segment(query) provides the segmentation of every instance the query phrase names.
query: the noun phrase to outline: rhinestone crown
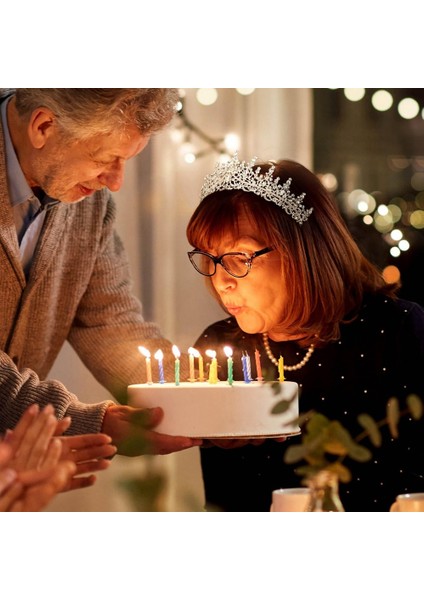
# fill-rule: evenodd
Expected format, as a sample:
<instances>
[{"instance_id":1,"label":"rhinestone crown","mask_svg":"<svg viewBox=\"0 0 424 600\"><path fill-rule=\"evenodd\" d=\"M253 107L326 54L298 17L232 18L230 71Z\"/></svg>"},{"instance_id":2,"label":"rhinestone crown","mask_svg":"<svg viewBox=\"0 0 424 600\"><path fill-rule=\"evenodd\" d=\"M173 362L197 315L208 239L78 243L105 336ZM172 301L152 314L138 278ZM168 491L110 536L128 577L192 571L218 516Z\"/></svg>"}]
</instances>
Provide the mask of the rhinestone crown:
<instances>
[{"instance_id":1,"label":"rhinestone crown","mask_svg":"<svg viewBox=\"0 0 424 600\"><path fill-rule=\"evenodd\" d=\"M272 178L276 166L272 165L264 175L260 171L260 167L253 168L257 158L253 158L249 163L239 161L236 153L231 160L224 163L218 163L214 171L205 177L200 195L202 200L207 196L217 191L232 190L242 190L248 192L252 192L268 201L272 201L279 206L300 225L307 220L314 208L306 209L302 202L306 194L297 195L290 193L291 177L284 183L279 185L280 177Z\"/></svg>"}]
</instances>

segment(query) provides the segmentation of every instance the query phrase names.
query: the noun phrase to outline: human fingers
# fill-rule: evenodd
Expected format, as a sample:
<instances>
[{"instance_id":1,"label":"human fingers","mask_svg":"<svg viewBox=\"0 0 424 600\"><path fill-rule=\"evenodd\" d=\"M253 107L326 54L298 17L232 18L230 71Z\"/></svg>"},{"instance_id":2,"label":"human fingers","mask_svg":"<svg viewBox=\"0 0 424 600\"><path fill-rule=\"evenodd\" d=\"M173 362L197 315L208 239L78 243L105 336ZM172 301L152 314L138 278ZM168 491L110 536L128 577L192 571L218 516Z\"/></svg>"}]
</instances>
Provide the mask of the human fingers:
<instances>
[{"instance_id":1,"label":"human fingers","mask_svg":"<svg viewBox=\"0 0 424 600\"><path fill-rule=\"evenodd\" d=\"M15 470L9 468L5 468L0 470L0 496L10 487L17 478L17 474Z\"/></svg>"},{"instance_id":2,"label":"human fingers","mask_svg":"<svg viewBox=\"0 0 424 600\"><path fill-rule=\"evenodd\" d=\"M159 454L163 455L187 449L196 446L202 445L202 440L180 436L171 436L140 428L140 430L131 433L121 444L118 444L118 453L122 455L131 456L137 456L143 454Z\"/></svg>"},{"instance_id":3,"label":"human fingers","mask_svg":"<svg viewBox=\"0 0 424 600\"><path fill-rule=\"evenodd\" d=\"M248 444L250 440L238 439L234 440L230 439L225 439L215 438L211 440L208 440L212 446L218 447L222 449L233 449L242 447ZM201 445L204 446L204 444Z\"/></svg>"},{"instance_id":4,"label":"human fingers","mask_svg":"<svg viewBox=\"0 0 424 600\"><path fill-rule=\"evenodd\" d=\"M62 443L60 438L54 437L50 441L47 451L46 451L42 461L40 463L38 468L43 469L53 468L59 461L61 457L63 448Z\"/></svg>"},{"instance_id":5,"label":"human fingers","mask_svg":"<svg viewBox=\"0 0 424 600\"><path fill-rule=\"evenodd\" d=\"M22 483L16 480L4 493L5 494L0 495L0 512L5 512L11 510L13 505L23 493L24 487Z\"/></svg>"},{"instance_id":6,"label":"human fingers","mask_svg":"<svg viewBox=\"0 0 424 600\"><path fill-rule=\"evenodd\" d=\"M132 428L136 429L140 428L147 429L151 429L160 423L163 416L163 411L161 408L145 409L137 409L129 406L111 405L107 409L103 419L102 428L102 432L110 436L115 443L125 440L131 432Z\"/></svg>"},{"instance_id":7,"label":"human fingers","mask_svg":"<svg viewBox=\"0 0 424 600\"><path fill-rule=\"evenodd\" d=\"M44 481L25 490L22 501L17 505L13 506L11 510L14 511L19 510L27 512L33 512L38 511L45 507L52 499L56 494L66 489L75 471L75 465L70 461L60 461L50 472L50 476Z\"/></svg>"},{"instance_id":8,"label":"human fingers","mask_svg":"<svg viewBox=\"0 0 424 600\"><path fill-rule=\"evenodd\" d=\"M77 464L81 462L105 458L111 458L117 453L117 447L109 443L95 444L86 443L90 440L82 440L82 443L78 442L72 446L69 446L62 451L62 457L73 461Z\"/></svg>"},{"instance_id":9,"label":"human fingers","mask_svg":"<svg viewBox=\"0 0 424 600\"><path fill-rule=\"evenodd\" d=\"M47 405L36 417L27 429L21 441L21 443L16 455L16 467L28 469L40 467L45 457L58 420L55 417L52 405Z\"/></svg>"},{"instance_id":10,"label":"human fingers","mask_svg":"<svg viewBox=\"0 0 424 600\"><path fill-rule=\"evenodd\" d=\"M71 418L69 417L64 417L64 418L58 421L55 431L54 435L56 436L60 436L68 430L70 426L71 422Z\"/></svg>"},{"instance_id":11,"label":"human fingers","mask_svg":"<svg viewBox=\"0 0 424 600\"><path fill-rule=\"evenodd\" d=\"M93 486L96 481L96 477L94 474L87 477L75 477L70 480L68 487L63 490L64 492L71 491L88 487Z\"/></svg>"},{"instance_id":12,"label":"human fingers","mask_svg":"<svg viewBox=\"0 0 424 600\"><path fill-rule=\"evenodd\" d=\"M91 460L84 462L76 463L76 469L75 476L77 476L88 473L91 473L95 471L101 471L107 469L111 465L111 461L102 458L98 459Z\"/></svg>"},{"instance_id":13,"label":"human fingers","mask_svg":"<svg viewBox=\"0 0 424 600\"><path fill-rule=\"evenodd\" d=\"M96 434L83 434L71 436L64 436L60 438L62 442L63 448L63 453L69 452L86 448L91 447L106 445L110 444L112 440L110 436L103 433Z\"/></svg>"},{"instance_id":14,"label":"human fingers","mask_svg":"<svg viewBox=\"0 0 424 600\"><path fill-rule=\"evenodd\" d=\"M3 467L7 466L12 456L12 448L10 444L4 442L0 442L0 469Z\"/></svg>"},{"instance_id":15,"label":"human fingers","mask_svg":"<svg viewBox=\"0 0 424 600\"><path fill-rule=\"evenodd\" d=\"M32 404L25 410L12 432L9 431L7 435L7 441L12 445L13 450L15 454L19 448L23 438L28 428L39 413L39 406L36 404Z\"/></svg>"}]
</instances>

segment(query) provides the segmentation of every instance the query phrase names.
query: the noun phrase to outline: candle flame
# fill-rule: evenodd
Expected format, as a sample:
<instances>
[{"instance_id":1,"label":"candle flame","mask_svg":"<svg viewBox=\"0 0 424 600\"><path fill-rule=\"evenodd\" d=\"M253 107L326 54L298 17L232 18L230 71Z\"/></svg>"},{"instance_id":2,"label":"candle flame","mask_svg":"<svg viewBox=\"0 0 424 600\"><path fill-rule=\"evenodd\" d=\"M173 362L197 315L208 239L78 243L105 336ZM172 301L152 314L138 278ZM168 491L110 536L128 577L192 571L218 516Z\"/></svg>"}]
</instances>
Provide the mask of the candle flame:
<instances>
[{"instance_id":1,"label":"candle flame","mask_svg":"<svg viewBox=\"0 0 424 600\"><path fill-rule=\"evenodd\" d=\"M213 358L217 357L216 356L216 352L213 350L206 350L205 353L208 357Z\"/></svg>"},{"instance_id":2,"label":"candle flame","mask_svg":"<svg viewBox=\"0 0 424 600\"><path fill-rule=\"evenodd\" d=\"M196 349L192 347L191 346L188 350L188 353L192 355L196 358L199 358L200 356L200 352Z\"/></svg>"},{"instance_id":3,"label":"candle flame","mask_svg":"<svg viewBox=\"0 0 424 600\"><path fill-rule=\"evenodd\" d=\"M172 351L175 357L175 358L179 358L181 354L181 353L177 346L175 345L172 346Z\"/></svg>"},{"instance_id":4,"label":"candle flame","mask_svg":"<svg viewBox=\"0 0 424 600\"><path fill-rule=\"evenodd\" d=\"M159 349L154 355L154 358L158 360L162 360L164 355L163 354L162 350Z\"/></svg>"},{"instance_id":5,"label":"candle flame","mask_svg":"<svg viewBox=\"0 0 424 600\"><path fill-rule=\"evenodd\" d=\"M224 352L227 357L228 358L232 356L233 355L233 351L231 347L227 346L226 345L223 349Z\"/></svg>"},{"instance_id":6,"label":"candle flame","mask_svg":"<svg viewBox=\"0 0 424 600\"><path fill-rule=\"evenodd\" d=\"M140 346L138 346L138 349L141 354L147 358L150 358L151 354L149 350L147 348Z\"/></svg>"}]
</instances>

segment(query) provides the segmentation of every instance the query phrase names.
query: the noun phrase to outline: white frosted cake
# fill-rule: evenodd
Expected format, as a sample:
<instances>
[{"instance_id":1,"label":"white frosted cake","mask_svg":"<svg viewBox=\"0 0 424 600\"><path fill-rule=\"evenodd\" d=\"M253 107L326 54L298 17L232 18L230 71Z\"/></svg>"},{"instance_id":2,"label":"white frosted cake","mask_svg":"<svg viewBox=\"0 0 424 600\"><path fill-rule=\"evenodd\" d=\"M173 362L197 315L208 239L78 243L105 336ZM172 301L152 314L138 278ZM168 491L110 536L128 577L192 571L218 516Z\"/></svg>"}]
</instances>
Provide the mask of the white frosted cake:
<instances>
[{"instance_id":1,"label":"white frosted cake","mask_svg":"<svg viewBox=\"0 0 424 600\"><path fill-rule=\"evenodd\" d=\"M128 399L131 406L144 408L161 407L164 411L164 417L155 430L165 434L201 438L279 437L301 433L299 427L291 423L299 416L298 399L298 383L286 381L280 384L280 389L277 395L269 383L246 382L234 382L232 386L225 382L219 382L215 384L203 383L192 383L136 384L128 386ZM279 400L292 400L287 411L276 415L271 412Z\"/></svg>"}]
</instances>

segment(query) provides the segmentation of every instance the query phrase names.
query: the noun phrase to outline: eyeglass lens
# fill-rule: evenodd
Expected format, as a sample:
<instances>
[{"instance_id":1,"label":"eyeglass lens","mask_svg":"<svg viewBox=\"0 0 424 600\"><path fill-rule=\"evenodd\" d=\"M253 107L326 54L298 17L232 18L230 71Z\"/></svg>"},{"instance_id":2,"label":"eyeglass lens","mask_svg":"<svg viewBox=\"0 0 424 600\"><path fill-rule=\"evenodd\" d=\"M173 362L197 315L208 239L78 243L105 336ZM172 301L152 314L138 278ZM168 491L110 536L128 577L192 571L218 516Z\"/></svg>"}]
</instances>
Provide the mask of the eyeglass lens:
<instances>
[{"instance_id":1,"label":"eyeglass lens","mask_svg":"<svg viewBox=\"0 0 424 600\"><path fill-rule=\"evenodd\" d=\"M221 262L222 265L229 274L236 276L245 276L249 270L249 258L243 254L227 254L222 257ZM191 259L197 270L204 275L213 275L216 269L216 265L212 258L206 255L199 253L195 253L191 255Z\"/></svg>"}]
</instances>

